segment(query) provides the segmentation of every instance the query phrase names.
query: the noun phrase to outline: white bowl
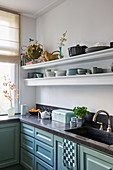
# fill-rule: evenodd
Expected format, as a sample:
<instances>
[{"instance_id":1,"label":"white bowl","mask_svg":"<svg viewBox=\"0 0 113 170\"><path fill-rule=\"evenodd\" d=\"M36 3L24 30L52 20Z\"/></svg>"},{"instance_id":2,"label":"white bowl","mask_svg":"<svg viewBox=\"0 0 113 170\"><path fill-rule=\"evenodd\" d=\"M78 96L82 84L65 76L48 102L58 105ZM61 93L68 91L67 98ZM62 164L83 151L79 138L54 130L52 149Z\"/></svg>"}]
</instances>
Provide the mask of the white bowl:
<instances>
[{"instance_id":1,"label":"white bowl","mask_svg":"<svg viewBox=\"0 0 113 170\"><path fill-rule=\"evenodd\" d=\"M55 70L56 76L56 77L61 76L66 76L66 70L57 70L56 72Z\"/></svg>"},{"instance_id":2,"label":"white bowl","mask_svg":"<svg viewBox=\"0 0 113 170\"><path fill-rule=\"evenodd\" d=\"M55 77L55 72L46 72L46 76L49 77Z\"/></svg>"}]
</instances>

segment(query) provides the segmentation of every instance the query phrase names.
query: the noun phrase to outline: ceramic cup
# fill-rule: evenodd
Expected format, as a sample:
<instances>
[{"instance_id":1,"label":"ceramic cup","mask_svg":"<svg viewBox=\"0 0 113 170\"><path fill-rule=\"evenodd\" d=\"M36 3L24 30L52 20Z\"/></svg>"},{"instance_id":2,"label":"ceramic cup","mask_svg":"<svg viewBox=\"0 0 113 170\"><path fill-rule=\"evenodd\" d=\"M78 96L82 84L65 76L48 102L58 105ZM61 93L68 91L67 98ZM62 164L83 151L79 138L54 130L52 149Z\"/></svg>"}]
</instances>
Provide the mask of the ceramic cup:
<instances>
[{"instance_id":1,"label":"ceramic cup","mask_svg":"<svg viewBox=\"0 0 113 170\"><path fill-rule=\"evenodd\" d=\"M92 74L96 74L97 72L97 67L93 67L92 70Z\"/></svg>"}]
</instances>

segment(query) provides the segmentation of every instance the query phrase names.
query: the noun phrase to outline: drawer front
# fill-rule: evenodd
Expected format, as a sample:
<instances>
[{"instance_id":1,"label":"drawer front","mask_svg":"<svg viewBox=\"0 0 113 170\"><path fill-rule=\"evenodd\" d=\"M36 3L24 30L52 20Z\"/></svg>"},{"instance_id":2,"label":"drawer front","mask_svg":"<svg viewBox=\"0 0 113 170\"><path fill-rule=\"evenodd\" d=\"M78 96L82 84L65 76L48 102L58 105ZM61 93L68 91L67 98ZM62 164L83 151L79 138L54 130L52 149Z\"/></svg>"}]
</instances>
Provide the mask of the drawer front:
<instances>
[{"instance_id":1,"label":"drawer front","mask_svg":"<svg viewBox=\"0 0 113 170\"><path fill-rule=\"evenodd\" d=\"M53 170L53 167L50 166L38 158L35 157L35 170Z\"/></svg>"},{"instance_id":2,"label":"drawer front","mask_svg":"<svg viewBox=\"0 0 113 170\"><path fill-rule=\"evenodd\" d=\"M37 140L35 140L35 155L46 162L52 166L53 166L53 148L52 147L45 144Z\"/></svg>"},{"instance_id":3,"label":"drawer front","mask_svg":"<svg viewBox=\"0 0 113 170\"><path fill-rule=\"evenodd\" d=\"M31 126L24 123L21 123L21 132L28 135L32 137L34 137L34 127Z\"/></svg>"},{"instance_id":4,"label":"drawer front","mask_svg":"<svg viewBox=\"0 0 113 170\"><path fill-rule=\"evenodd\" d=\"M34 138L31 137L24 134L21 134L21 147L22 147L28 151L34 154Z\"/></svg>"},{"instance_id":5,"label":"drawer front","mask_svg":"<svg viewBox=\"0 0 113 170\"><path fill-rule=\"evenodd\" d=\"M43 142L51 146L53 146L53 142L54 144L53 139L53 134L47 132L39 129L35 128L35 138L38 139L38 140Z\"/></svg>"},{"instance_id":6,"label":"drawer front","mask_svg":"<svg viewBox=\"0 0 113 170\"><path fill-rule=\"evenodd\" d=\"M34 155L25 150L21 148L21 165L22 165L28 170L34 170L34 164L35 160Z\"/></svg>"}]
</instances>

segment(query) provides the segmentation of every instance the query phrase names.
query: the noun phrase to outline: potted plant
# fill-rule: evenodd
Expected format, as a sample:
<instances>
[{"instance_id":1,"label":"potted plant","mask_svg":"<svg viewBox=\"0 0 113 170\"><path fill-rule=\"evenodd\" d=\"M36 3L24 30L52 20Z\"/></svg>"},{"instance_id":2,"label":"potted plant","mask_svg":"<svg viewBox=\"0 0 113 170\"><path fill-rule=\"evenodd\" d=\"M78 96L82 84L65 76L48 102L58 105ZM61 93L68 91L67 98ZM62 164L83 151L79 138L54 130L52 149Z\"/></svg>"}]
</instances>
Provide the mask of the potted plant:
<instances>
[{"instance_id":1,"label":"potted plant","mask_svg":"<svg viewBox=\"0 0 113 170\"><path fill-rule=\"evenodd\" d=\"M90 115L90 113L87 109L87 107L74 107L73 111L76 117L76 120L77 126L80 126L78 127L82 126L82 125L85 121L85 116L86 114Z\"/></svg>"}]
</instances>

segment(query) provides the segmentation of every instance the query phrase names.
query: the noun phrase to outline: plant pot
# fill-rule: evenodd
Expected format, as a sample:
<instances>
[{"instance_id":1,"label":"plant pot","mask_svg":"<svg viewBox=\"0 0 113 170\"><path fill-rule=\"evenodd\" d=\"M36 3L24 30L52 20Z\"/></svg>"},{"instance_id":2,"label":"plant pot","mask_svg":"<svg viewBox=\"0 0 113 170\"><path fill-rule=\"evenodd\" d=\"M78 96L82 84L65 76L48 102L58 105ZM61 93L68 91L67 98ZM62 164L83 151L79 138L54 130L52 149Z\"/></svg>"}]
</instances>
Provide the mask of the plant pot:
<instances>
[{"instance_id":1,"label":"plant pot","mask_svg":"<svg viewBox=\"0 0 113 170\"><path fill-rule=\"evenodd\" d=\"M76 126L78 127L82 127L83 123L84 125L85 119L84 118L76 117Z\"/></svg>"},{"instance_id":2,"label":"plant pot","mask_svg":"<svg viewBox=\"0 0 113 170\"><path fill-rule=\"evenodd\" d=\"M14 107L10 107L12 108L8 109L8 116L10 117L15 115L15 108Z\"/></svg>"}]
</instances>

